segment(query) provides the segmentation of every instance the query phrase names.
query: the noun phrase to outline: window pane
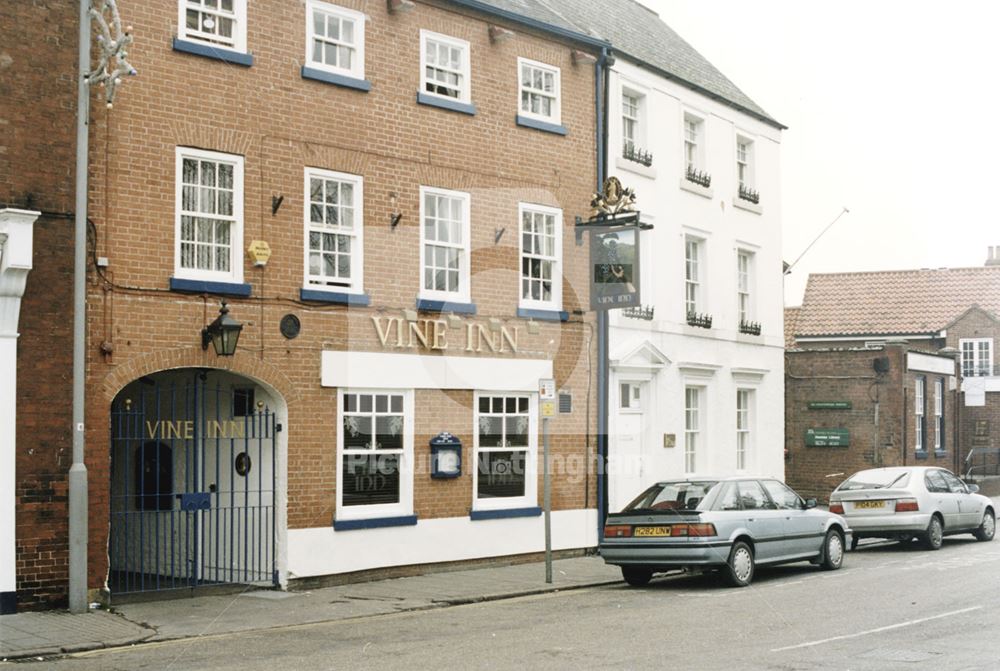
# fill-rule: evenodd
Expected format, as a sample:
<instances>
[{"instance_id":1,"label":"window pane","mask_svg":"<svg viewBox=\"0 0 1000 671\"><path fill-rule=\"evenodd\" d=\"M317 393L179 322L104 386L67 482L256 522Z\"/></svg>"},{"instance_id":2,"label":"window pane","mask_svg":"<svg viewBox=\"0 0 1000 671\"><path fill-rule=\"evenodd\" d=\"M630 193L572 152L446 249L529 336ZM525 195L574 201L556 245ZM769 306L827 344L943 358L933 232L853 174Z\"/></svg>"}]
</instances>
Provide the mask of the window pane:
<instances>
[{"instance_id":1,"label":"window pane","mask_svg":"<svg viewBox=\"0 0 1000 671\"><path fill-rule=\"evenodd\" d=\"M342 500L344 506L359 505L369 505L399 503L400 498L400 454L376 454L368 455L346 454L343 456L342 473Z\"/></svg>"},{"instance_id":2,"label":"window pane","mask_svg":"<svg viewBox=\"0 0 1000 671\"><path fill-rule=\"evenodd\" d=\"M479 498L521 497L525 495L525 451L492 451L490 452L480 452L478 460L478 472L477 481Z\"/></svg>"}]
</instances>

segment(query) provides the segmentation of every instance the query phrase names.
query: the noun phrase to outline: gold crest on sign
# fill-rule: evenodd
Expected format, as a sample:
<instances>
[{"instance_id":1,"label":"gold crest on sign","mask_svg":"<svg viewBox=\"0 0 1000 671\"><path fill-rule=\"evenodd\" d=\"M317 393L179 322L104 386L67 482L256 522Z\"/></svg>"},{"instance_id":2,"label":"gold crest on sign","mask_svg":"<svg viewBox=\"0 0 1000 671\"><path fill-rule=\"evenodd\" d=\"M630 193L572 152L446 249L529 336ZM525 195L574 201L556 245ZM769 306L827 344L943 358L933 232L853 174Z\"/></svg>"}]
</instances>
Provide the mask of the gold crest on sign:
<instances>
[{"instance_id":1,"label":"gold crest on sign","mask_svg":"<svg viewBox=\"0 0 1000 671\"><path fill-rule=\"evenodd\" d=\"M611 176L606 179L603 186L603 194L594 193L591 203L591 217L612 216L623 213L634 212L635 194L632 189L623 187L617 177Z\"/></svg>"}]
</instances>

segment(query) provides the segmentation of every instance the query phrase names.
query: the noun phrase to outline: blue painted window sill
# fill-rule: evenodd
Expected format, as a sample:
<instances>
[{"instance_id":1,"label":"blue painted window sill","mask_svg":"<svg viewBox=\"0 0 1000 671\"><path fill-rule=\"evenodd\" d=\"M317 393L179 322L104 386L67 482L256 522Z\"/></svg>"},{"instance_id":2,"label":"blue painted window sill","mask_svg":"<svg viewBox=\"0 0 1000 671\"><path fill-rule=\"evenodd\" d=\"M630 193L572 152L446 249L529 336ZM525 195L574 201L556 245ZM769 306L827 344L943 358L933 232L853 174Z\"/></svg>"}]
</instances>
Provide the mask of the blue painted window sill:
<instances>
[{"instance_id":1,"label":"blue painted window sill","mask_svg":"<svg viewBox=\"0 0 1000 671\"><path fill-rule=\"evenodd\" d=\"M517 316L521 318L527 318L542 321L559 321L564 322L569 320L569 313L564 311L533 309L517 308Z\"/></svg>"},{"instance_id":2,"label":"blue painted window sill","mask_svg":"<svg viewBox=\"0 0 1000 671\"><path fill-rule=\"evenodd\" d=\"M216 47L206 44L174 38L172 44L173 50L214 59L233 64L249 67L253 65L253 58L252 54L233 51Z\"/></svg>"},{"instance_id":3,"label":"blue painted window sill","mask_svg":"<svg viewBox=\"0 0 1000 671\"><path fill-rule=\"evenodd\" d=\"M252 285L245 283L238 283L213 281L194 280L170 277L170 290L181 292L214 294L232 296L246 297L251 295Z\"/></svg>"},{"instance_id":4,"label":"blue painted window sill","mask_svg":"<svg viewBox=\"0 0 1000 671\"><path fill-rule=\"evenodd\" d=\"M517 125L542 131L565 136L568 132L564 126L546 122L519 115L516 115L516 121Z\"/></svg>"},{"instance_id":5,"label":"blue painted window sill","mask_svg":"<svg viewBox=\"0 0 1000 671\"><path fill-rule=\"evenodd\" d=\"M417 310L428 312L452 312L458 314L477 314L477 309L475 303L454 303L445 301L424 299L417 299L416 304Z\"/></svg>"},{"instance_id":6,"label":"blue painted window sill","mask_svg":"<svg viewBox=\"0 0 1000 671\"><path fill-rule=\"evenodd\" d=\"M449 99L418 92L417 97L418 104L426 105L461 113L472 115L476 115L476 109L474 104L461 102Z\"/></svg>"},{"instance_id":7,"label":"blue painted window sill","mask_svg":"<svg viewBox=\"0 0 1000 671\"><path fill-rule=\"evenodd\" d=\"M519 508L492 510L470 511L470 519L474 521L481 520L501 519L527 517L536 517L542 515L542 509L539 507L528 507L526 508Z\"/></svg>"},{"instance_id":8,"label":"blue painted window sill","mask_svg":"<svg viewBox=\"0 0 1000 671\"><path fill-rule=\"evenodd\" d=\"M923 450L919 450L915 452L915 458L918 459L927 459L929 455L927 451Z\"/></svg>"},{"instance_id":9,"label":"blue painted window sill","mask_svg":"<svg viewBox=\"0 0 1000 671\"><path fill-rule=\"evenodd\" d=\"M405 516L376 518L353 520L334 520L333 525L335 531L343 531L392 527L405 526L413 526L417 524L417 515L409 515Z\"/></svg>"},{"instance_id":10,"label":"blue painted window sill","mask_svg":"<svg viewBox=\"0 0 1000 671\"><path fill-rule=\"evenodd\" d=\"M301 69L301 77L305 79L309 79L365 92L371 91L371 83L369 80L356 78L329 72L320 69L303 66Z\"/></svg>"},{"instance_id":11,"label":"blue painted window sill","mask_svg":"<svg viewBox=\"0 0 1000 671\"><path fill-rule=\"evenodd\" d=\"M947 456L948 456L947 451L943 450L935 450L934 455L937 458L943 458Z\"/></svg>"},{"instance_id":12,"label":"blue painted window sill","mask_svg":"<svg viewBox=\"0 0 1000 671\"><path fill-rule=\"evenodd\" d=\"M300 290L300 300L359 306L366 306L370 305L370 298L367 293L355 294L317 290L312 290L304 288Z\"/></svg>"}]
</instances>

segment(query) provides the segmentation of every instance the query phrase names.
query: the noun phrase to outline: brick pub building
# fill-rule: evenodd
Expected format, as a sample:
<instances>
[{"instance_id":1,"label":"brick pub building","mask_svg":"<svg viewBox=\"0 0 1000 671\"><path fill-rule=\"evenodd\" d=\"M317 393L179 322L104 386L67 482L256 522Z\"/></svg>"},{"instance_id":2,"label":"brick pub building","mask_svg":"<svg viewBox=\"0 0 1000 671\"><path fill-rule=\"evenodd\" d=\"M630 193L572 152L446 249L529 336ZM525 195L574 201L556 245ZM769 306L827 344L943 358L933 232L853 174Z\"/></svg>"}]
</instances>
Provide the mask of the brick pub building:
<instances>
[{"instance_id":1,"label":"brick pub building","mask_svg":"<svg viewBox=\"0 0 1000 671\"><path fill-rule=\"evenodd\" d=\"M88 275L86 459L89 475L89 589L116 596L227 583L291 586L419 571L453 562L527 556L543 549L539 378L554 378L560 393L559 413L550 421L553 461L553 547L568 551L596 545L596 338L588 303L587 247L574 240L573 218L584 216L597 180L595 59L604 43L567 28L518 17L497 3L346 0L302 3L164 1L120 4L124 22L135 28L129 59L141 74L124 85L111 111L94 102L91 113L91 262ZM24 605L63 600L65 582L65 472L69 439L69 348L55 404L38 399L24 414L54 413L44 451L55 472L46 522L18 511L18 597ZM242 325L234 355L220 355L202 332L217 319ZM40 589L33 557L51 557L57 575L49 592ZM41 468L18 462L19 493ZM42 273L67 272L69 237L60 243L67 255ZM59 25L72 26L73 2L47 3L68 15ZM60 540L47 556L34 531ZM31 447L19 435L18 455Z\"/></svg>"}]
</instances>

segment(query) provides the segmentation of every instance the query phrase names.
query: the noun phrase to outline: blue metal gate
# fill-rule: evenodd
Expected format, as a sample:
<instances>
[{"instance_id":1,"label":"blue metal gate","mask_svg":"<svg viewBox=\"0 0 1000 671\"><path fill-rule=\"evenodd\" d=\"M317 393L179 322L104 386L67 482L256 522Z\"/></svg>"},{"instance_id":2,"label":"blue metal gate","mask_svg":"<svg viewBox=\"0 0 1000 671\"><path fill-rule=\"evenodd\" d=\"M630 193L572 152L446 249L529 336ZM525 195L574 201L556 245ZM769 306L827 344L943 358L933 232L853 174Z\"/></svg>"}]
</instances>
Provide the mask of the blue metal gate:
<instances>
[{"instance_id":1,"label":"blue metal gate","mask_svg":"<svg viewBox=\"0 0 1000 671\"><path fill-rule=\"evenodd\" d=\"M254 385L211 380L205 371L182 371L143 378L127 386L113 401L111 416L110 560L109 587L113 595L167 590L227 583L271 585L276 582L274 487L276 460L275 437L280 428L272 411L255 398Z\"/></svg>"}]
</instances>

